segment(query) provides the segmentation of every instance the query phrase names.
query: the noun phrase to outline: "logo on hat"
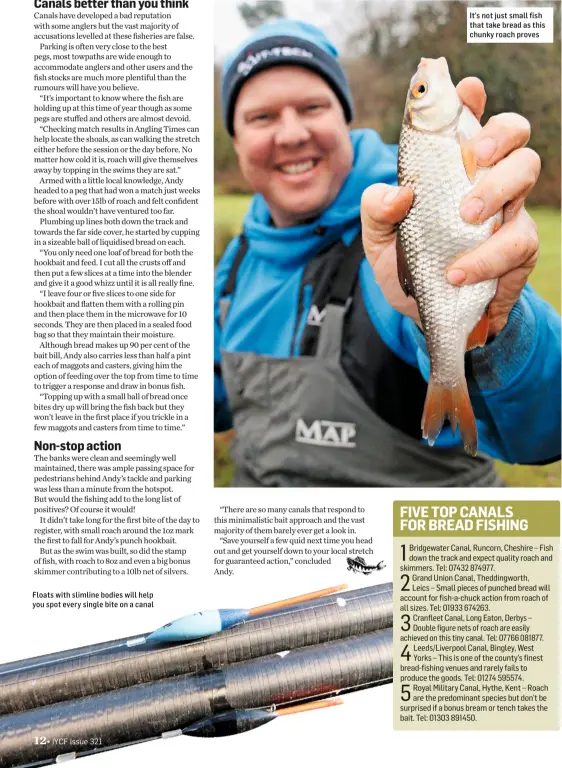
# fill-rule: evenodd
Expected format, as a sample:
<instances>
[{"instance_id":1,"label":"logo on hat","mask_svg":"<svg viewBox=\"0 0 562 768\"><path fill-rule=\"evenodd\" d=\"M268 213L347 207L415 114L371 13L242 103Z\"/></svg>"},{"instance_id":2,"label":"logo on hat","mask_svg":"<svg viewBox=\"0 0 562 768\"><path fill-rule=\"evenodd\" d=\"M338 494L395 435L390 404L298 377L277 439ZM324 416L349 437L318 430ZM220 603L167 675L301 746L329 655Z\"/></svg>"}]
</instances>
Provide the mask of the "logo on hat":
<instances>
[{"instance_id":1,"label":"logo on hat","mask_svg":"<svg viewBox=\"0 0 562 768\"><path fill-rule=\"evenodd\" d=\"M255 66L264 61L271 58L296 57L307 58L314 58L313 53L299 47L285 46L278 46L271 48L262 50L256 53L248 52L246 59L240 62L237 67L237 73L243 76L248 76Z\"/></svg>"}]
</instances>

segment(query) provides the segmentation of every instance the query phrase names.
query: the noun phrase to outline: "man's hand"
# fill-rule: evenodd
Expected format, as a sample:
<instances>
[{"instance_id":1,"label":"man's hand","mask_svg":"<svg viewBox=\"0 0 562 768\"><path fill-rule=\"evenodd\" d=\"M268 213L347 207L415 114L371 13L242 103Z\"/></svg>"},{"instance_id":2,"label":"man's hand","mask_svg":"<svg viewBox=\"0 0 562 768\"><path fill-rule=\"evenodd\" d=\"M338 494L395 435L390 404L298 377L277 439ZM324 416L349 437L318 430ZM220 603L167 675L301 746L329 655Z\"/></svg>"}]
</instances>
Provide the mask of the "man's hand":
<instances>
[{"instance_id":1,"label":"man's hand","mask_svg":"<svg viewBox=\"0 0 562 768\"><path fill-rule=\"evenodd\" d=\"M524 208L525 199L536 183L541 165L539 156L526 146L530 136L530 126L526 119L512 112L492 117L471 143L477 155L479 167L495 166L474 188L461 205L460 213L467 222L480 223L504 208L504 223L498 232L474 250L459 257L447 272L448 281L455 285L467 285L498 277L498 290L489 310L490 337L497 335L506 325L511 309L516 302L537 260L538 254L538 238L535 224ZM396 255L396 226L406 215L413 201L412 189L376 184L365 190L362 201L362 220L364 248L378 283L388 301L395 309L419 322L417 307L414 300L405 296L397 278ZM462 101L480 118L484 110L486 97L483 85L477 78L467 78L458 83L457 90Z\"/></svg>"}]
</instances>

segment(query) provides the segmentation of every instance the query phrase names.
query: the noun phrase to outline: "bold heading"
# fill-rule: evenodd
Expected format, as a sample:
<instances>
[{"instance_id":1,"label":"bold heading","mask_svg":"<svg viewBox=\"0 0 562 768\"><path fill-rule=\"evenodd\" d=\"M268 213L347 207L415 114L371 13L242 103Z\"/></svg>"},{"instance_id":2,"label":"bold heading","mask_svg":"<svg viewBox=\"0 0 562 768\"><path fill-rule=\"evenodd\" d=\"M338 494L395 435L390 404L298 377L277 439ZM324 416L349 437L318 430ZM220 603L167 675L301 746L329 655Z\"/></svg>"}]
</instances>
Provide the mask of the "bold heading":
<instances>
[{"instance_id":1,"label":"bold heading","mask_svg":"<svg viewBox=\"0 0 562 768\"><path fill-rule=\"evenodd\" d=\"M68 9L72 8L81 9L136 9L140 10L153 9L182 9L189 8L189 0L78 0L34 0L34 7L40 9Z\"/></svg>"},{"instance_id":2,"label":"bold heading","mask_svg":"<svg viewBox=\"0 0 562 768\"><path fill-rule=\"evenodd\" d=\"M393 502L393 533L395 537L407 538L412 537L498 537L519 537L524 538L539 537L560 537L560 501L543 501L447 500L406 500Z\"/></svg>"},{"instance_id":3,"label":"bold heading","mask_svg":"<svg viewBox=\"0 0 562 768\"><path fill-rule=\"evenodd\" d=\"M419 531L437 532L442 531L528 531L528 519L515 519L512 506L490 506L465 504L460 506L444 505L407 505L400 507L400 515L399 530L412 532Z\"/></svg>"},{"instance_id":4,"label":"bold heading","mask_svg":"<svg viewBox=\"0 0 562 768\"><path fill-rule=\"evenodd\" d=\"M49 443L41 441L35 441L34 446L35 451L43 452L45 451L50 452L59 450L62 451L69 451L75 453L80 453L85 450L88 451L122 451L121 443L110 443L106 441L95 443L77 443L68 441L60 443Z\"/></svg>"}]
</instances>

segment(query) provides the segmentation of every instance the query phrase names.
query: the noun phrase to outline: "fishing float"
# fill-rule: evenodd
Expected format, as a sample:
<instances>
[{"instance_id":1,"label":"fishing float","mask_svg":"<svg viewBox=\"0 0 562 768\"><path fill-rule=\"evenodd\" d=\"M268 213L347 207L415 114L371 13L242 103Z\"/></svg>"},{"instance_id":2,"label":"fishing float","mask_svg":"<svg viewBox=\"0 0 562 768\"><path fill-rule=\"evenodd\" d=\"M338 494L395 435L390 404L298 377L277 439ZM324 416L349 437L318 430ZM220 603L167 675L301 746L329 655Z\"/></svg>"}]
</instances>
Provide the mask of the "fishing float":
<instances>
[{"instance_id":1,"label":"fishing float","mask_svg":"<svg viewBox=\"0 0 562 768\"><path fill-rule=\"evenodd\" d=\"M138 643L138 636L66 650L0 665L0 716L133 686L141 682L151 682L184 674L194 675L223 668L230 664L319 644L332 640L347 638L389 628L393 622L393 590L390 582L320 597L260 614L247 621L205 638L184 643Z\"/></svg>"},{"instance_id":2,"label":"fishing float","mask_svg":"<svg viewBox=\"0 0 562 768\"><path fill-rule=\"evenodd\" d=\"M165 625L151 633L143 639L143 643L170 643L194 640L209 636L244 622L253 617L326 596L348 589L348 585L344 584L323 589L248 609L220 609L208 610L184 616Z\"/></svg>"},{"instance_id":3,"label":"fishing float","mask_svg":"<svg viewBox=\"0 0 562 768\"><path fill-rule=\"evenodd\" d=\"M197 675L180 675L148 683L141 683L99 695L81 696L73 700L3 716L0 720L0 768L30 767L62 762L154 739L165 739L180 736L193 724L227 711L242 711L304 704L305 700L326 699L362 688L392 683L393 644L391 627L383 630L297 649L282 655L276 654L236 663ZM254 716L242 716L242 720L250 720ZM201 724L198 729L204 731L207 726Z\"/></svg>"},{"instance_id":4,"label":"fishing float","mask_svg":"<svg viewBox=\"0 0 562 768\"><path fill-rule=\"evenodd\" d=\"M299 714L303 712L317 710L344 704L343 698L334 698L308 702L278 709L273 708L236 710L217 714L211 717L205 718L190 725L182 730L182 734L195 737L210 738L229 736L249 731L266 724L281 716Z\"/></svg>"}]
</instances>

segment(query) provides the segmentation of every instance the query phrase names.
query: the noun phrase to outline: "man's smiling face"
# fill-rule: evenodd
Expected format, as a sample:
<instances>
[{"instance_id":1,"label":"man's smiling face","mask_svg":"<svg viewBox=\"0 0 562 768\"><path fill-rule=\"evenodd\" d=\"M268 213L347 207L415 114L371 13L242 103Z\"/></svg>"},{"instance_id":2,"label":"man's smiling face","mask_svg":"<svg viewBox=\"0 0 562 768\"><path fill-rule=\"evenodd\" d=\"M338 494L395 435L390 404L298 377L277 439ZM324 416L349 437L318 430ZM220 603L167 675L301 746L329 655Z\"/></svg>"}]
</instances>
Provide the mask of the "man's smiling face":
<instances>
[{"instance_id":1,"label":"man's smiling face","mask_svg":"<svg viewBox=\"0 0 562 768\"><path fill-rule=\"evenodd\" d=\"M273 221L277 227L291 227L317 217L334 201L351 169L353 162L353 150L343 110L337 97L328 84L317 74L298 66L278 66L255 75L243 86L237 99L234 116L234 143L243 175L255 191L261 193L268 204Z\"/></svg>"}]
</instances>

